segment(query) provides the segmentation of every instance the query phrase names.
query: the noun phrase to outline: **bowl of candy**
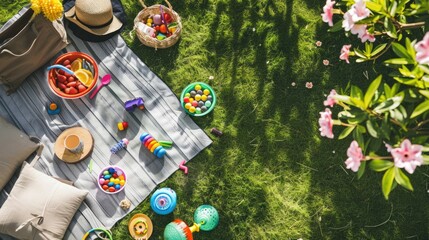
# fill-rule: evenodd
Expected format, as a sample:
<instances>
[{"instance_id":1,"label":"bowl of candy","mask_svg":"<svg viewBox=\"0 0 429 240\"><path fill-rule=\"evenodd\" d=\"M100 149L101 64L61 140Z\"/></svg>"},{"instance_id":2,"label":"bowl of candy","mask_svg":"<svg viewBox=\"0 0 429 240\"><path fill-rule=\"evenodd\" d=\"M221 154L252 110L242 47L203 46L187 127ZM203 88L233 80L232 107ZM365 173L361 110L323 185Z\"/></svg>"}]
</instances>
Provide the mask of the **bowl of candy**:
<instances>
[{"instance_id":1,"label":"bowl of candy","mask_svg":"<svg viewBox=\"0 0 429 240\"><path fill-rule=\"evenodd\" d=\"M101 170L98 176L98 185L100 189L104 192L108 194L115 194L121 192L124 188L126 184L127 178L125 173L122 168L121 168L117 166L108 166Z\"/></svg>"},{"instance_id":2,"label":"bowl of candy","mask_svg":"<svg viewBox=\"0 0 429 240\"><path fill-rule=\"evenodd\" d=\"M216 96L215 92L208 84L201 82L195 82L190 84L182 91L180 99L182 106L186 113L192 116L204 116L211 112L214 108L216 103Z\"/></svg>"},{"instance_id":3,"label":"bowl of candy","mask_svg":"<svg viewBox=\"0 0 429 240\"><path fill-rule=\"evenodd\" d=\"M87 54L80 52L69 52L59 56L54 62L53 66L49 67L48 78L48 84L53 93L60 97L67 99L73 99L80 98L88 94L96 86L98 77L98 66L94 59Z\"/></svg>"}]
</instances>

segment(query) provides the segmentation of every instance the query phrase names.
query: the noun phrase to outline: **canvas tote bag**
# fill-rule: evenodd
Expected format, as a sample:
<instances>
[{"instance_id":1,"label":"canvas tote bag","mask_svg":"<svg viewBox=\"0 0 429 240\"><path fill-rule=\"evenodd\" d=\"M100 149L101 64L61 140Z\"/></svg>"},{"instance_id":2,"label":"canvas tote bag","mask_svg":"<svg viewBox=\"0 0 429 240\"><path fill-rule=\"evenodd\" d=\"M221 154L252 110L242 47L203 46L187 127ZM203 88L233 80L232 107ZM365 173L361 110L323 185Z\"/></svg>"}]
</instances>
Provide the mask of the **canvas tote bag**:
<instances>
[{"instance_id":1,"label":"canvas tote bag","mask_svg":"<svg viewBox=\"0 0 429 240\"><path fill-rule=\"evenodd\" d=\"M62 49L67 46L67 35L62 21L58 20L52 22L46 18L41 14L36 15L31 21L33 10L30 8L23 10L23 14L15 21L7 26L9 22L5 24L6 27L0 33L0 84L6 84L8 94L12 93L19 87L23 80L57 54Z\"/></svg>"}]
</instances>

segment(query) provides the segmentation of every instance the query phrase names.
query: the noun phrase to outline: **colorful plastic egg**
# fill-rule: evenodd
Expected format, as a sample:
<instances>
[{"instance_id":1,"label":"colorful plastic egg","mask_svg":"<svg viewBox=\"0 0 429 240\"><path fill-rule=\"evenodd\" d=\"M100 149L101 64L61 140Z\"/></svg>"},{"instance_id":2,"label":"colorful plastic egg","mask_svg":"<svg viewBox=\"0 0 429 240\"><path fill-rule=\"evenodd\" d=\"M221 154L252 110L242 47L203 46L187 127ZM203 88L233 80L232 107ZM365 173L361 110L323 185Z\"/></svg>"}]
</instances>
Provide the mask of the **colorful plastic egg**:
<instances>
[{"instance_id":1,"label":"colorful plastic egg","mask_svg":"<svg viewBox=\"0 0 429 240\"><path fill-rule=\"evenodd\" d=\"M210 90L208 89L204 89L203 94L207 96L208 95L210 94Z\"/></svg>"},{"instance_id":2,"label":"colorful plastic egg","mask_svg":"<svg viewBox=\"0 0 429 240\"><path fill-rule=\"evenodd\" d=\"M103 185L105 183L105 179L104 178L100 178L99 181L100 185Z\"/></svg>"},{"instance_id":3,"label":"colorful plastic egg","mask_svg":"<svg viewBox=\"0 0 429 240\"><path fill-rule=\"evenodd\" d=\"M195 100L198 101L202 100L201 99L201 95L200 94L196 94L195 96Z\"/></svg>"},{"instance_id":4,"label":"colorful plastic egg","mask_svg":"<svg viewBox=\"0 0 429 240\"><path fill-rule=\"evenodd\" d=\"M203 91L201 90L197 90L197 94L202 95L203 95Z\"/></svg>"},{"instance_id":5,"label":"colorful plastic egg","mask_svg":"<svg viewBox=\"0 0 429 240\"><path fill-rule=\"evenodd\" d=\"M113 168L109 168L108 170L110 174L113 174L115 171L115 169Z\"/></svg>"},{"instance_id":6,"label":"colorful plastic egg","mask_svg":"<svg viewBox=\"0 0 429 240\"><path fill-rule=\"evenodd\" d=\"M190 93L191 97L193 97L197 94L196 91L192 90Z\"/></svg>"},{"instance_id":7,"label":"colorful plastic egg","mask_svg":"<svg viewBox=\"0 0 429 240\"><path fill-rule=\"evenodd\" d=\"M196 84L194 88L194 89L198 91L198 90L202 90L200 89L202 88L200 84Z\"/></svg>"},{"instance_id":8,"label":"colorful plastic egg","mask_svg":"<svg viewBox=\"0 0 429 240\"><path fill-rule=\"evenodd\" d=\"M191 102L189 100L189 97L184 97L184 99L183 99L185 103Z\"/></svg>"},{"instance_id":9,"label":"colorful plastic egg","mask_svg":"<svg viewBox=\"0 0 429 240\"><path fill-rule=\"evenodd\" d=\"M194 113L196 110L197 109L193 106L192 105L189 109L189 112Z\"/></svg>"},{"instance_id":10,"label":"colorful plastic egg","mask_svg":"<svg viewBox=\"0 0 429 240\"><path fill-rule=\"evenodd\" d=\"M190 97L192 95L190 93L186 93L185 96L186 97Z\"/></svg>"},{"instance_id":11,"label":"colorful plastic egg","mask_svg":"<svg viewBox=\"0 0 429 240\"><path fill-rule=\"evenodd\" d=\"M207 96L206 95L202 95L201 98L202 101L206 101L207 100Z\"/></svg>"},{"instance_id":12,"label":"colorful plastic egg","mask_svg":"<svg viewBox=\"0 0 429 240\"><path fill-rule=\"evenodd\" d=\"M205 103L205 105L208 109L210 107L212 103L210 103L212 102L207 100Z\"/></svg>"},{"instance_id":13,"label":"colorful plastic egg","mask_svg":"<svg viewBox=\"0 0 429 240\"><path fill-rule=\"evenodd\" d=\"M201 113L201 108L197 107L196 109L196 113L199 114Z\"/></svg>"},{"instance_id":14,"label":"colorful plastic egg","mask_svg":"<svg viewBox=\"0 0 429 240\"><path fill-rule=\"evenodd\" d=\"M198 102L197 101L193 101L192 104L193 107L197 107L198 106Z\"/></svg>"},{"instance_id":15,"label":"colorful plastic egg","mask_svg":"<svg viewBox=\"0 0 429 240\"><path fill-rule=\"evenodd\" d=\"M185 106L185 108L189 110L192 106L192 104L190 103L186 103Z\"/></svg>"},{"instance_id":16,"label":"colorful plastic egg","mask_svg":"<svg viewBox=\"0 0 429 240\"><path fill-rule=\"evenodd\" d=\"M104 185L102 186L103 190L107 190L108 188L108 186L106 185Z\"/></svg>"},{"instance_id":17,"label":"colorful plastic egg","mask_svg":"<svg viewBox=\"0 0 429 240\"><path fill-rule=\"evenodd\" d=\"M109 192L114 192L117 190L112 186L110 187L109 188Z\"/></svg>"},{"instance_id":18,"label":"colorful plastic egg","mask_svg":"<svg viewBox=\"0 0 429 240\"><path fill-rule=\"evenodd\" d=\"M202 106L201 109L202 113L203 112L207 111L207 107L206 106Z\"/></svg>"},{"instance_id":19,"label":"colorful plastic egg","mask_svg":"<svg viewBox=\"0 0 429 240\"><path fill-rule=\"evenodd\" d=\"M115 184L115 189L118 190L121 188L121 185L117 184L116 186Z\"/></svg>"},{"instance_id":20,"label":"colorful plastic egg","mask_svg":"<svg viewBox=\"0 0 429 240\"><path fill-rule=\"evenodd\" d=\"M203 101L199 101L198 104L199 108L200 107L204 106L204 102ZM203 96L204 96L204 95L203 94Z\"/></svg>"}]
</instances>

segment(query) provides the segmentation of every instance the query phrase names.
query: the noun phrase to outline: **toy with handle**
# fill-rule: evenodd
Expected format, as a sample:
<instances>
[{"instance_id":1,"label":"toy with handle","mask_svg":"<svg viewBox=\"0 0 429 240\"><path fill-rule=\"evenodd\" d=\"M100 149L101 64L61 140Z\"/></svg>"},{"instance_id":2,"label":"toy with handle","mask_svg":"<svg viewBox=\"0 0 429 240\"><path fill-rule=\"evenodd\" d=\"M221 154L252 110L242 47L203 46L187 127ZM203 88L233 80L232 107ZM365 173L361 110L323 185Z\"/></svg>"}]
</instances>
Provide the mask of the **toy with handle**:
<instances>
[{"instance_id":1,"label":"toy with handle","mask_svg":"<svg viewBox=\"0 0 429 240\"><path fill-rule=\"evenodd\" d=\"M93 99L100 89L104 86L109 84L111 80L111 75L109 74L107 74L103 76L101 80L101 84L96 88L90 96L90 99Z\"/></svg>"},{"instance_id":2,"label":"toy with handle","mask_svg":"<svg viewBox=\"0 0 429 240\"><path fill-rule=\"evenodd\" d=\"M185 222L179 219L176 219L172 222L167 225L164 231L164 240L193 240L192 232L199 232L200 229L204 231L210 231L214 229L218 225L219 221L219 215L217 211L213 206L209 205L201 205L195 210L194 217L194 222L193 226L189 227Z\"/></svg>"},{"instance_id":3,"label":"toy with handle","mask_svg":"<svg viewBox=\"0 0 429 240\"><path fill-rule=\"evenodd\" d=\"M162 188L155 191L150 200L150 204L153 211L158 214L162 215L166 215L170 213L175 209L177 202L177 196L175 192L175 191L170 188Z\"/></svg>"},{"instance_id":4,"label":"toy with handle","mask_svg":"<svg viewBox=\"0 0 429 240\"><path fill-rule=\"evenodd\" d=\"M145 147L156 156L159 158L161 158L166 154L166 150L149 134L148 133L144 133L140 136L140 140Z\"/></svg>"}]
</instances>

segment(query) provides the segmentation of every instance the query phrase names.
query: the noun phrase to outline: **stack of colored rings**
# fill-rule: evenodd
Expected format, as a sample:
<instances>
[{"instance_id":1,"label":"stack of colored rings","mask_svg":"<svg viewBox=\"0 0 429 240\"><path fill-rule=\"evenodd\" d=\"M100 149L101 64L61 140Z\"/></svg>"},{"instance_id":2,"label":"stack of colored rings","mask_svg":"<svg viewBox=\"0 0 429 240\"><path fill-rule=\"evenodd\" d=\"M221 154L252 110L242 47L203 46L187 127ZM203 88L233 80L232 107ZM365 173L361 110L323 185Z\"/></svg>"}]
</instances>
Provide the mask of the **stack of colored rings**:
<instances>
[{"instance_id":1,"label":"stack of colored rings","mask_svg":"<svg viewBox=\"0 0 429 240\"><path fill-rule=\"evenodd\" d=\"M159 158L161 158L166 154L166 150L149 134L148 133L144 133L140 136L140 140L145 147L149 150L156 156Z\"/></svg>"}]
</instances>

